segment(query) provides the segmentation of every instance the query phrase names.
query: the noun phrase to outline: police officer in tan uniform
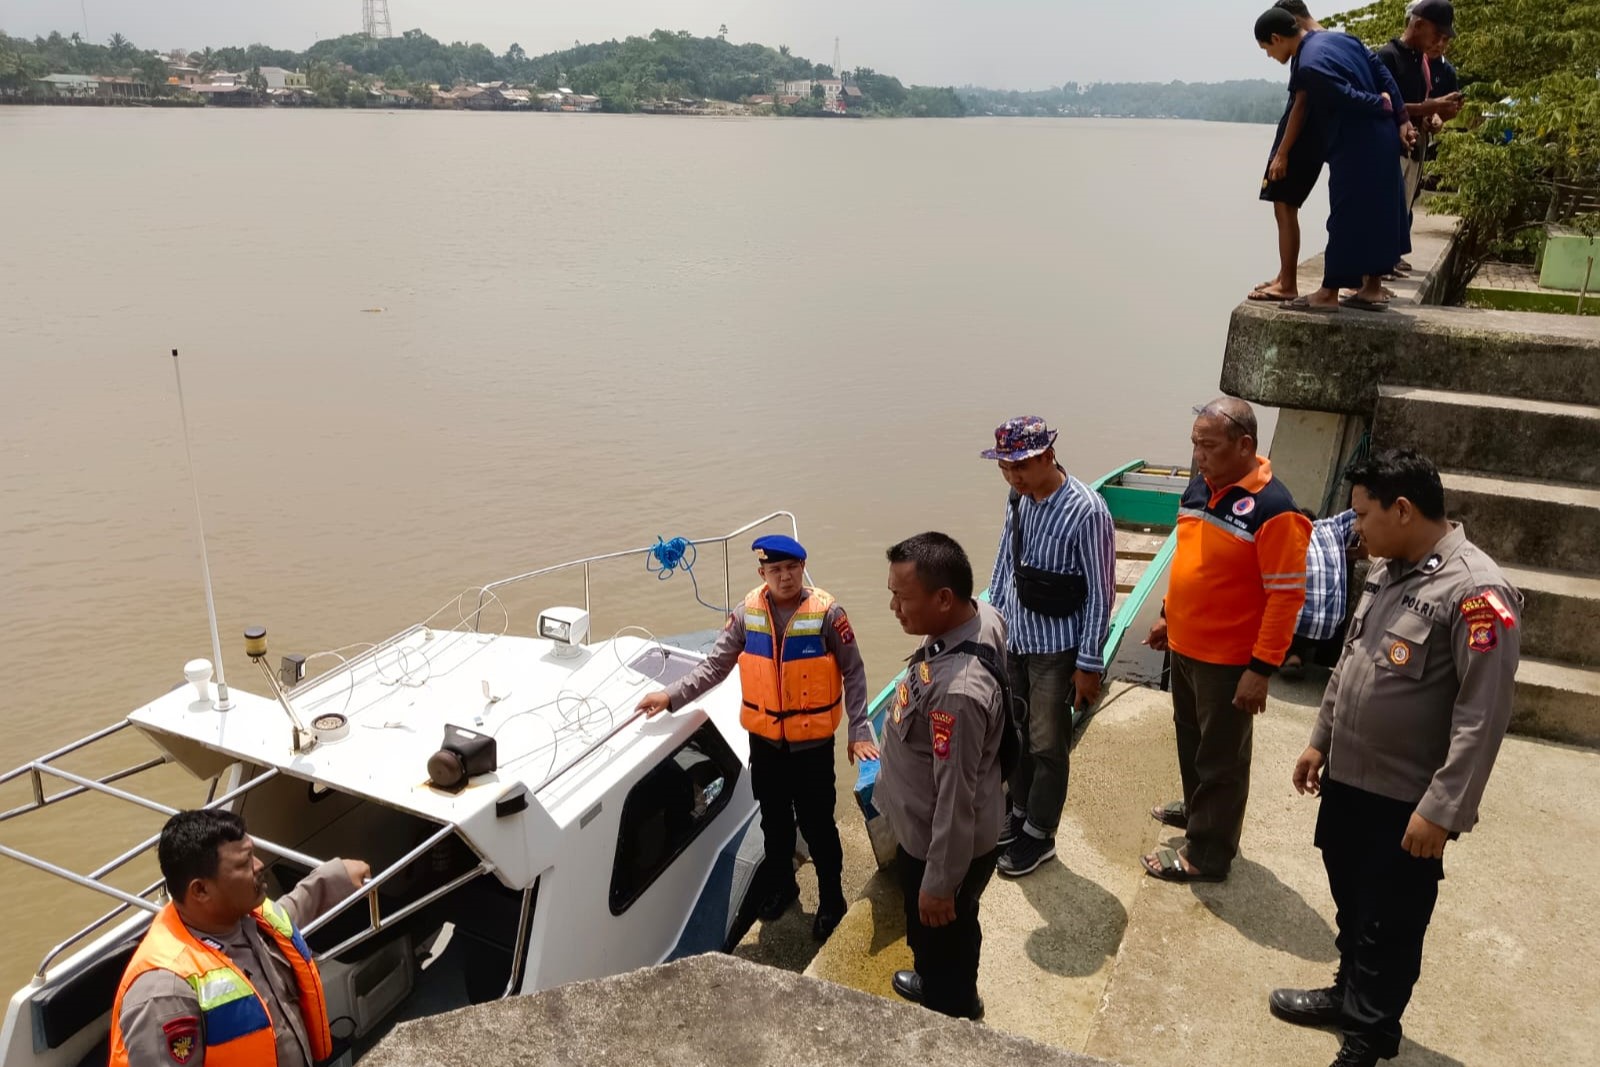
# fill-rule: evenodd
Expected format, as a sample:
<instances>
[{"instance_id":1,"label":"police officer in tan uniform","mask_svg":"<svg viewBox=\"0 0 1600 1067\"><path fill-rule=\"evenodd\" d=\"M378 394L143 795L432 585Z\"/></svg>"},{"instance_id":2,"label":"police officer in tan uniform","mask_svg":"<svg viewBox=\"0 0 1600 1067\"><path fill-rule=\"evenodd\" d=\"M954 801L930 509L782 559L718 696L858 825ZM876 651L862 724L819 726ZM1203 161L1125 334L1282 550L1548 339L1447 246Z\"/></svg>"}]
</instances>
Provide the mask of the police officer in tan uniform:
<instances>
[{"instance_id":1,"label":"police officer in tan uniform","mask_svg":"<svg viewBox=\"0 0 1600 1067\"><path fill-rule=\"evenodd\" d=\"M924 637L893 700L883 728L882 758L874 798L899 840L897 861L915 970L895 973L893 987L899 995L945 1015L978 1019L984 1010L976 988L981 942L979 899L994 872L1006 809L999 753L1008 720L1003 705L1006 652L1005 622L991 605L974 600L972 568L960 545L942 533L924 533L889 548L891 608L906 632Z\"/></svg>"},{"instance_id":2,"label":"police officer in tan uniform","mask_svg":"<svg viewBox=\"0 0 1600 1067\"><path fill-rule=\"evenodd\" d=\"M1313 990L1276 989L1268 1000L1273 1014L1291 1023L1342 1029L1345 1039L1333 1067L1368 1067L1398 1054L1402 1016L1420 971L1423 941L1436 901L1446 843L1476 825L1481 798L1510 718L1519 651L1521 596L1491 559L1469 541L1460 525L1447 522L1440 477L1430 461L1413 451L1398 449L1355 464L1348 472L1358 531L1374 561L1348 633L1345 649L1328 685L1308 747L1293 768L1298 791L1322 796L1314 841L1321 851L1337 911L1339 966L1333 987Z\"/></svg>"},{"instance_id":3,"label":"police officer in tan uniform","mask_svg":"<svg viewBox=\"0 0 1600 1067\"><path fill-rule=\"evenodd\" d=\"M277 1067L308 1067L315 1062L292 967L279 947L248 916L266 897L265 874L241 817L229 811L204 809L177 813L165 824L157 847L160 866L172 904L188 936L224 956L245 977L266 1006L273 1030ZM208 1035L196 989L174 972L156 967L137 976L121 996L113 1026L121 1031L122 1061L129 1067L201 1067L206 1058ZM277 902L298 929L352 893L371 875L367 862L333 858L315 869ZM316 1013L325 1014L325 1005L316 1005Z\"/></svg>"}]
</instances>

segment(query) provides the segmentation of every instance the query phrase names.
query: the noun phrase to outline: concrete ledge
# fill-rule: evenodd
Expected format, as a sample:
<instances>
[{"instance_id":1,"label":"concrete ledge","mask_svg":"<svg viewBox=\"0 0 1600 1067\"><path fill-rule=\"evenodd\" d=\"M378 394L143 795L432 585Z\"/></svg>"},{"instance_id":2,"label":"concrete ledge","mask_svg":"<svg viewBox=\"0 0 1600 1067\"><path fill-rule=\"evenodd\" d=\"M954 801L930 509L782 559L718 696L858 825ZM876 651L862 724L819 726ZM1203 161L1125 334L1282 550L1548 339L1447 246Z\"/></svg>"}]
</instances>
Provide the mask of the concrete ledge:
<instances>
[{"instance_id":1,"label":"concrete ledge","mask_svg":"<svg viewBox=\"0 0 1600 1067\"><path fill-rule=\"evenodd\" d=\"M1600 670L1580 667L1524 656L1517 672L1514 712L1511 729L1518 733L1566 743L1600 747Z\"/></svg>"},{"instance_id":2,"label":"concrete ledge","mask_svg":"<svg viewBox=\"0 0 1600 1067\"><path fill-rule=\"evenodd\" d=\"M1600 627L1594 624L1600 617L1600 579L1540 569L1501 565L1504 572L1524 595L1522 655L1559 659L1578 666L1600 667Z\"/></svg>"},{"instance_id":3,"label":"concrete ledge","mask_svg":"<svg viewBox=\"0 0 1600 1067\"><path fill-rule=\"evenodd\" d=\"M1466 525L1470 539L1498 562L1591 574L1600 569L1600 489L1558 483L1474 475L1446 470L1441 474L1449 515Z\"/></svg>"},{"instance_id":4,"label":"concrete ledge","mask_svg":"<svg viewBox=\"0 0 1600 1067\"><path fill-rule=\"evenodd\" d=\"M1386 447L1417 447L1443 468L1538 478L1600 486L1600 407L1510 398L1415 387L1382 385L1372 435Z\"/></svg>"},{"instance_id":5,"label":"concrete ledge","mask_svg":"<svg viewBox=\"0 0 1600 1067\"><path fill-rule=\"evenodd\" d=\"M1247 303L1233 311L1221 378L1223 391L1267 405L1370 416L1377 405L1379 382L1436 387L1443 382L1460 391L1582 404L1600 404L1600 319L1443 307L1398 308L1379 314L1343 310L1335 314L1300 312Z\"/></svg>"},{"instance_id":6,"label":"concrete ledge","mask_svg":"<svg viewBox=\"0 0 1600 1067\"><path fill-rule=\"evenodd\" d=\"M755 1067L802 1064L812 1067L859 1067L863 1063L910 1064L919 1067L969 1067L974 1064L1025 1064L1029 1067L1111 1067L1105 1062L817 980L721 955L706 955L597 981L582 982L402 1024L362 1060L363 1067L469 1067L531 1065L599 1067Z\"/></svg>"}]
</instances>

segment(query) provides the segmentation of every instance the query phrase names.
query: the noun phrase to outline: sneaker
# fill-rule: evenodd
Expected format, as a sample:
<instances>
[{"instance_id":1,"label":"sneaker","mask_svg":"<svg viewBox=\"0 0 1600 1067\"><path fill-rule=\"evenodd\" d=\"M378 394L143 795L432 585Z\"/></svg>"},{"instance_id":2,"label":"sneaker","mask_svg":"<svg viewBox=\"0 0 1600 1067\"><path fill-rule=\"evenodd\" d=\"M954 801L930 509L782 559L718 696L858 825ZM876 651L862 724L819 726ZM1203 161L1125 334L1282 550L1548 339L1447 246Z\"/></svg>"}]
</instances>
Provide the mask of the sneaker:
<instances>
[{"instance_id":1,"label":"sneaker","mask_svg":"<svg viewBox=\"0 0 1600 1067\"><path fill-rule=\"evenodd\" d=\"M1336 986L1319 989L1307 990L1284 988L1273 990L1269 997L1269 1010L1275 1017L1295 1025L1314 1027L1325 1027L1339 1024L1342 1018L1343 994Z\"/></svg>"},{"instance_id":2,"label":"sneaker","mask_svg":"<svg viewBox=\"0 0 1600 1067\"><path fill-rule=\"evenodd\" d=\"M1042 839L1023 832L1011 844L997 862L996 869L1001 875L1014 878L1023 876L1034 871L1046 861L1054 857L1056 853L1053 839Z\"/></svg>"},{"instance_id":3,"label":"sneaker","mask_svg":"<svg viewBox=\"0 0 1600 1067\"><path fill-rule=\"evenodd\" d=\"M1019 815L1008 809L1006 819L997 842L998 847L1007 847L1024 834L1025 815Z\"/></svg>"},{"instance_id":4,"label":"sneaker","mask_svg":"<svg viewBox=\"0 0 1600 1067\"><path fill-rule=\"evenodd\" d=\"M764 921L773 921L782 916L799 898L799 889L797 884L791 882L789 885L775 890L762 900L757 916Z\"/></svg>"}]
</instances>

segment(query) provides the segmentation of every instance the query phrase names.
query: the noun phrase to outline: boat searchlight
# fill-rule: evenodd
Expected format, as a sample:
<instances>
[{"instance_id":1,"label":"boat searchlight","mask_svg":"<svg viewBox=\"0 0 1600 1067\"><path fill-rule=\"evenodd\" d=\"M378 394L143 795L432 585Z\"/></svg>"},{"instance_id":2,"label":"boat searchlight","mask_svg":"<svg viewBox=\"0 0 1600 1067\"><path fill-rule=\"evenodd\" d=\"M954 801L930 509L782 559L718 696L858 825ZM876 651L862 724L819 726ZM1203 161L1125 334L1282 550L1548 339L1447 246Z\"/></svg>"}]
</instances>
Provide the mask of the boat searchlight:
<instances>
[{"instance_id":1,"label":"boat searchlight","mask_svg":"<svg viewBox=\"0 0 1600 1067\"><path fill-rule=\"evenodd\" d=\"M540 637L552 641L555 645L555 655L564 658L577 656L589 635L589 613L584 609L573 607L552 607L539 614L537 622L537 631Z\"/></svg>"}]
</instances>

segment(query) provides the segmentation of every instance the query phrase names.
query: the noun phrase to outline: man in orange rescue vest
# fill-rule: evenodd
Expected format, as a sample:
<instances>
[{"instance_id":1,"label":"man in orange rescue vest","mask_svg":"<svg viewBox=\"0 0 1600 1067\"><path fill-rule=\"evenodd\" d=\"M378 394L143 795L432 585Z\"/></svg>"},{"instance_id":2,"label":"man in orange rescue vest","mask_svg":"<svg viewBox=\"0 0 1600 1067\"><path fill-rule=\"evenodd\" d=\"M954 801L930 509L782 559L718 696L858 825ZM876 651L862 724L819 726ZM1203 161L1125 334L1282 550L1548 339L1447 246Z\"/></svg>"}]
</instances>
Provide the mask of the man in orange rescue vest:
<instances>
[{"instance_id":1,"label":"man in orange rescue vest","mask_svg":"<svg viewBox=\"0 0 1600 1067\"><path fill-rule=\"evenodd\" d=\"M1156 650L1171 649L1171 686L1183 799L1151 811L1158 821L1187 830L1184 849L1163 848L1142 858L1147 874L1170 882L1223 881L1237 854L1248 797L1254 716L1265 709L1269 681L1287 655L1305 597L1307 551L1311 527L1283 483L1273 477L1269 459L1257 455L1257 421L1249 403L1225 396L1196 409L1192 435L1194 477L1181 498L1166 601L1145 643Z\"/></svg>"},{"instance_id":2,"label":"man in orange rescue vest","mask_svg":"<svg viewBox=\"0 0 1600 1067\"><path fill-rule=\"evenodd\" d=\"M732 613L704 663L665 690L646 695L636 706L652 716L666 710L678 710L724 680L738 666L743 694L742 724L750 733L751 785L761 813L766 858L757 881L760 919L774 921L799 897L793 864L797 825L810 847L818 878L819 904L813 923L813 937L825 941L843 917L842 849L835 821L834 734L845 712L849 714L849 759L877 759L879 754L867 716L867 682L861 655L845 611L827 592L804 586L806 550L793 538L771 534L753 542L763 583L746 595L743 605Z\"/></svg>"},{"instance_id":3,"label":"man in orange rescue vest","mask_svg":"<svg viewBox=\"0 0 1600 1067\"><path fill-rule=\"evenodd\" d=\"M264 871L241 817L229 811L207 809L177 813L163 826L158 845L159 865L171 900L157 914L124 973L112 1010L110 1067L206 1066L216 1067L308 1067L331 1056L332 1043L320 976L298 928L353 892L371 873L365 861L333 859L314 870L280 901L267 900Z\"/></svg>"}]
</instances>

